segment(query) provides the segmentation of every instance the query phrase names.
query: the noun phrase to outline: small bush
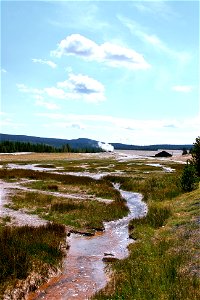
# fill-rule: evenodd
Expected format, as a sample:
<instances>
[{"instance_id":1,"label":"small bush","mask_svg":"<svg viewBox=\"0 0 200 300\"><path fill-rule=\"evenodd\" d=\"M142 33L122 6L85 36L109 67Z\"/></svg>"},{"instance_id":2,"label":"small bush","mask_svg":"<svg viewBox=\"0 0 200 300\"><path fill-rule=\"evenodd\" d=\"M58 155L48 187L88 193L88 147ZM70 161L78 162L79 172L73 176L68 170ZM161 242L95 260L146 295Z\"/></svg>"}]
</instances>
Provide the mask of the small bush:
<instances>
[{"instance_id":1,"label":"small bush","mask_svg":"<svg viewBox=\"0 0 200 300\"><path fill-rule=\"evenodd\" d=\"M189 192L195 189L197 185L197 179L196 172L195 168L193 164L187 163L187 164L184 169L181 178L181 187L184 192Z\"/></svg>"}]
</instances>

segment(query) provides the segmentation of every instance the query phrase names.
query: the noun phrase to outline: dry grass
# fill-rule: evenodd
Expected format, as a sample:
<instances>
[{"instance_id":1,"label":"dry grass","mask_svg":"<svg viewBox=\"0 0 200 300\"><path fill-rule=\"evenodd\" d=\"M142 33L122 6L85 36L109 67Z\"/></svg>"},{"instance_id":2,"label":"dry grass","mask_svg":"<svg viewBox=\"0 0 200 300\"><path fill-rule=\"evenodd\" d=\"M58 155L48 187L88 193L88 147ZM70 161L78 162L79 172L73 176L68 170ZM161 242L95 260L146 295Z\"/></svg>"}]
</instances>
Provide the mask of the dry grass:
<instances>
[{"instance_id":1,"label":"dry grass","mask_svg":"<svg viewBox=\"0 0 200 300\"><path fill-rule=\"evenodd\" d=\"M35 161L39 162L55 160L61 160L68 159L66 160L75 159L82 159L88 156L86 155L88 154L76 153L30 153L28 154L19 154L15 155L7 154L0 154L0 161L3 162L11 162L31 161Z\"/></svg>"}]
</instances>

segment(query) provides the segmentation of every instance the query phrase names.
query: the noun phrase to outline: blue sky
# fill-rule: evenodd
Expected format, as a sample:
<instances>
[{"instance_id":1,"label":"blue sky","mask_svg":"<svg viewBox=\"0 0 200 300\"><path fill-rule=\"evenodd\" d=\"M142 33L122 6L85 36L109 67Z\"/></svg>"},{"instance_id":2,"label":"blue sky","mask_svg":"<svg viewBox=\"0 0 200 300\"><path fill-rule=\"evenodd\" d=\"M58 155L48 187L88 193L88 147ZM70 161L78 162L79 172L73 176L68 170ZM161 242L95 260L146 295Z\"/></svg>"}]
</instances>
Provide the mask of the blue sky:
<instances>
[{"instance_id":1,"label":"blue sky","mask_svg":"<svg viewBox=\"0 0 200 300\"><path fill-rule=\"evenodd\" d=\"M2 1L1 8L2 24L1 75L1 133L20 134L69 139L83 137L105 142L118 142L143 145L161 143L178 144L193 143L200 132L199 77L199 12L198 1L55 1L8 1Z\"/></svg>"}]
</instances>

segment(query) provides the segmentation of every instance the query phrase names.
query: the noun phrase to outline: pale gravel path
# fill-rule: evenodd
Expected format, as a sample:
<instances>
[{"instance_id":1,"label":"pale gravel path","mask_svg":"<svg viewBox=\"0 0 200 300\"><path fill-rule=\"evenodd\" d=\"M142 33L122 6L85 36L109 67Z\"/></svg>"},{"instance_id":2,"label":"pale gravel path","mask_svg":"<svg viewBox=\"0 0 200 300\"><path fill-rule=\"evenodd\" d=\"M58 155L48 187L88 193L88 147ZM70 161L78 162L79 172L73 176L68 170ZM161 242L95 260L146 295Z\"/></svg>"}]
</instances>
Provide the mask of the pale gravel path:
<instances>
[{"instance_id":1,"label":"pale gravel path","mask_svg":"<svg viewBox=\"0 0 200 300\"><path fill-rule=\"evenodd\" d=\"M9 208L6 208L5 205L9 203L9 196L14 194L15 192L15 187L16 186L11 183L4 182L0 179L0 192L1 190L0 197L0 217L3 217L10 216L12 220L11 223L16 226L22 226L26 225L38 227L38 226L45 225L49 222L45 220L44 220L40 218L36 215L28 214L24 211L20 209L16 211Z\"/></svg>"}]
</instances>

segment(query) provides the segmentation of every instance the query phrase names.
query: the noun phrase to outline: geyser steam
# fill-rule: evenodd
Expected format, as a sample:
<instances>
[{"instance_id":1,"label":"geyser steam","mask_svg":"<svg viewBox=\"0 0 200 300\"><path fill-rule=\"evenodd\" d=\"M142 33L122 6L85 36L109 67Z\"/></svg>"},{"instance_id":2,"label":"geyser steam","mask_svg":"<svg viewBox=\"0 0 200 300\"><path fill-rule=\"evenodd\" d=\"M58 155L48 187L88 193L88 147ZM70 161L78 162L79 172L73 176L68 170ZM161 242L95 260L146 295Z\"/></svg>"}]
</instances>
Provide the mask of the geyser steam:
<instances>
[{"instance_id":1,"label":"geyser steam","mask_svg":"<svg viewBox=\"0 0 200 300\"><path fill-rule=\"evenodd\" d=\"M113 152L114 151L114 147L110 144L106 143L98 142L98 146L105 151L109 152Z\"/></svg>"}]
</instances>

